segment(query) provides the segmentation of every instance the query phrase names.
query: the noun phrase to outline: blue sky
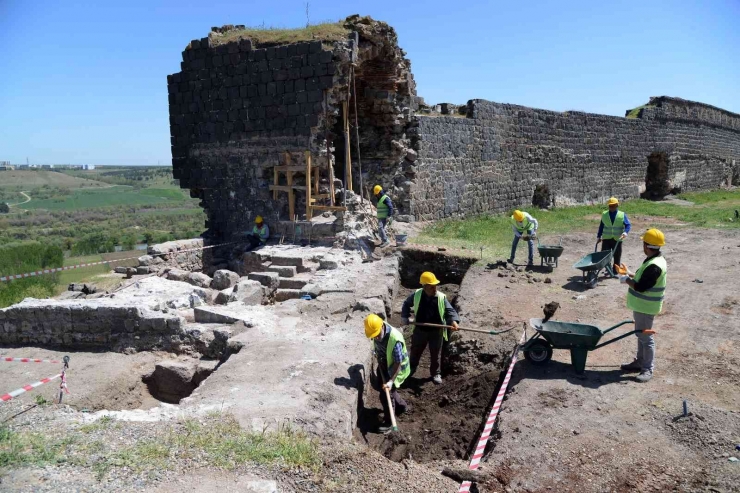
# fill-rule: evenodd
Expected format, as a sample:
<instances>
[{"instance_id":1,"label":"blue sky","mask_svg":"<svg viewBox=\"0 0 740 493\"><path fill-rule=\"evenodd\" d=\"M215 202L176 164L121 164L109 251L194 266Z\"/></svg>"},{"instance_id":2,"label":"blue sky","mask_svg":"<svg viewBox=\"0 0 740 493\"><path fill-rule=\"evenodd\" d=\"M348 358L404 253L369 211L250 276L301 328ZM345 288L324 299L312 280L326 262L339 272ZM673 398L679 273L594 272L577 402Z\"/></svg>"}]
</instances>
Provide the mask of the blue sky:
<instances>
[{"instance_id":1,"label":"blue sky","mask_svg":"<svg viewBox=\"0 0 740 493\"><path fill-rule=\"evenodd\" d=\"M397 1L309 1L309 21L338 20L356 12L389 22L398 32L400 43L410 57L419 93L428 103L443 102L463 103L478 98L562 111L577 110L623 116L626 109L646 103L650 96L667 95L704 102L740 113L740 0L694 0L501 2ZM297 0L249 1L96 1L0 0L0 161L43 163L73 163L157 165L170 163L166 75L179 71L180 53L190 40L206 36L212 26L236 24L296 27L306 24L306 2Z\"/></svg>"}]
</instances>

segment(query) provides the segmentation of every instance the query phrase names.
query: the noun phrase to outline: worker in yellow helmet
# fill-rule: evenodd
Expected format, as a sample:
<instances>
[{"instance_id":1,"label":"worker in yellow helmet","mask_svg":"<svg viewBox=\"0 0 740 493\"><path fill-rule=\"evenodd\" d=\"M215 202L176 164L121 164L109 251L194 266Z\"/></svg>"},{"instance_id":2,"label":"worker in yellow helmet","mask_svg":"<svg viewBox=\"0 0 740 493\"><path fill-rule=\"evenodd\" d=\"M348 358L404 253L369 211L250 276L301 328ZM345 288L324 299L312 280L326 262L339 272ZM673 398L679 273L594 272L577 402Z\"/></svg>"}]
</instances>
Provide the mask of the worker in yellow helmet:
<instances>
[{"instance_id":1,"label":"worker in yellow helmet","mask_svg":"<svg viewBox=\"0 0 740 493\"><path fill-rule=\"evenodd\" d=\"M409 358L402 332L383 321L381 317L375 314L370 314L364 319L365 336L374 341L374 352L379 362L378 369L383 382L379 396L384 412L384 423L378 428L382 434L391 430L390 408L385 393L385 389L389 390L393 407L397 415L402 414L408 410L408 406L404 399L400 396L397 390L410 374Z\"/></svg>"},{"instance_id":2,"label":"worker in yellow helmet","mask_svg":"<svg viewBox=\"0 0 740 493\"><path fill-rule=\"evenodd\" d=\"M655 346L653 325L654 317L661 312L667 283L667 262L661 253L660 248L665 245L665 237L661 231L653 228L648 230L641 238L643 242L643 250L646 258L636 272L620 276L620 282L629 285L627 296L627 307L633 310L635 329L641 331L636 333L638 340L637 353L635 359L631 363L620 366L623 371L635 371L640 373L635 379L643 384L652 378L654 367Z\"/></svg>"},{"instance_id":3,"label":"worker in yellow helmet","mask_svg":"<svg viewBox=\"0 0 740 493\"><path fill-rule=\"evenodd\" d=\"M378 233L382 242L380 247L384 248L390 245L386 231L386 226L389 219L394 214L394 208L390 197L386 194L381 185L375 185L372 192L377 200L377 209Z\"/></svg>"},{"instance_id":4,"label":"worker in yellow helmet","mask_svg":"<svg viewBox=\"0 0 740 493\"><path fill-rule=\"evenodd\" d=\"M256 248L266 245L270 235L269 228L261 216L258 215L255 219L254 225L251 232L246 235L249 243L245 251L250 251Z\"/></svg>"},{"instance_id":5,"label":"worker in yellow helmet","mask_svg":"<svg viewBox=\"0 0 740 493\"><path fill-rule=\"evenodd\" d=\"M458 314L442 292L438 290L437 286L440 282L432 272L425 272L421 274L420 281L422 288L418 289L405 300L402 307L402 321L405 325L409 324L413 309L414 323L426 323L451 326L453 331L457 330L460 319ZM448 340L448 328L426 327L420 326L414 328L411 343L411 374L415 372L424 351L429 344L431 360L430 371L433 382L438 385L442 383L441 370L441 357L443 342Z\"/></svg>"},{"instance_id":6,"label":"worker in yellow helmet","mask_svg":"<svg viewBox=\"0 0 740 493\"><path fill-rule=\"evenodd\" d=\"M618 210L619 204L619 200L615 197L611 197L608 201L608 210L603 212L597 235L597 243L602 242L602 251L614 249L613 262L613 272L617 273L617 266L621 265L622 246L622 242L627 236L631 229L631 224L626 214L622 211Z\"/></svg>"},{"instance_id":7,"label":"worker in yellow helmet","mask_svg":"<svg viewBox=\"0 0 740 493\"><path fill-rule=\"evenodd\" d=\"M536 236L538 228L538 221L528 213L516 209L510 219L514 234L514 238L512 243L511 254L507 262L513 263L515 258L517 246L520 239L525 235L528 242L528 259L527 266L532 268L533 264L534 240Z\"/></svg>"}]
</instances>

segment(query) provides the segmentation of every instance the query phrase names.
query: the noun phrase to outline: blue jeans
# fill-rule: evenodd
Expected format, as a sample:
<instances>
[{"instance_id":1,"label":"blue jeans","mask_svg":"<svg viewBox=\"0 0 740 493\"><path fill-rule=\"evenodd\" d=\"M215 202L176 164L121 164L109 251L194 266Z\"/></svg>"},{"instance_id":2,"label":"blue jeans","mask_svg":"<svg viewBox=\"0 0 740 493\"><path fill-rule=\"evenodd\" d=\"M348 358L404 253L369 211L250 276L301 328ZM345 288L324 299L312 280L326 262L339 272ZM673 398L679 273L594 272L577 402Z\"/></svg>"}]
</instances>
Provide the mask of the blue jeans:
<instances>
[{"instance_id":1,"label":"blue jeans","mask_svg":"<svg viewBox=\"0 0 740 493\"><path fill-rule=\"evenodd\" d=\"M638 341L636 359L641 365L641 371L654 371L655 344L654 335L638 333L636 334ZM652 329L655 316L633 311L633 317L635 321L635 329L642 330L647 330Z\"/></svg>"},{"instance_id":2,"label":"blue jeans","mask_svg":"<svg viewBox=\"0 0 740 493\"><path fill-rule=\"evenodd\" d=\"M382 242L384 242L384 243L388 241L387 237L386 230L385 230L388 219L389 218L384 218L380 219L379 217L378 222L378 231Z\"/></svg>"},{"instance_id":3,"label":"blue jeans","mask_svg":"<svg viewBox=\"0 0 740 493\"><path fill-rule=\"evenodd\" d=\"M533 262L534 241L530 238L528 241L528 264L532 264ZM518 244L520 237L515 235L512 244L510 259L513 261L515 257Z\"/></svg>"}]
</instances>

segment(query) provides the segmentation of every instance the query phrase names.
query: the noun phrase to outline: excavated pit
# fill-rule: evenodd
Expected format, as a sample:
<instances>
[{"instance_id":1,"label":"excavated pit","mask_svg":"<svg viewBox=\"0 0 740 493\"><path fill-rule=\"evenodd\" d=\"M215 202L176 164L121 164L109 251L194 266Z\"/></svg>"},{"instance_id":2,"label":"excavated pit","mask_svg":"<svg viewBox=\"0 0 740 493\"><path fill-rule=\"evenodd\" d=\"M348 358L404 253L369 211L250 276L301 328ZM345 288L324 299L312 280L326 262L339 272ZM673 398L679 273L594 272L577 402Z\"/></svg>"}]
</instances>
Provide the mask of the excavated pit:
<instances>
[{"instance_id":1,"label":"excavated pit","mask_svg":"<svg viewBox=\"0 0 740 493\"><path fill-rule=\"evenodd\" d=\"M407 380L399 392L410 406L410 411L398 417L399 434L380 435L376 430L383 419L376 378L370 377L361 400L361 407L355 436L370 447L379 451L390 460L399 461L409 457L418 462L461 459L468 457L479 434L484 416L489 410L502 378L502 372L509 355L484 338L470 337L470 333L460 331L451 335L450 340L444 347L442 365L443 385L433 385L429 373L429 353L425 352L415 375ZM441 282L440 288L457 309L456 300L463 279L475 259L417 250L403 250L400 265L401 288L393 303L390 323L400 327L400 313L404 299L418 287L419 275L426 270L432 270ZM407 329L404 333L409 347L411 336ZM497 327L501 322L493 322Z\"/></svg>"}]
</instances>

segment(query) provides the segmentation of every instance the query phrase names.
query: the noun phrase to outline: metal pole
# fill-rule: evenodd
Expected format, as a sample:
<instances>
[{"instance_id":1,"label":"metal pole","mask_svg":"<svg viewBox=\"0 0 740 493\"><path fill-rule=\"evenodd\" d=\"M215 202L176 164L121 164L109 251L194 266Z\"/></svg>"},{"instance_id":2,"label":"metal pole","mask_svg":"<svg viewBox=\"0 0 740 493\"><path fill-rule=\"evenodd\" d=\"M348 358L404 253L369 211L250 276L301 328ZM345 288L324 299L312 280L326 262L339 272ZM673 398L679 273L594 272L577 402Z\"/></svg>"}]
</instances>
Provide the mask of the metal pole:
<instances>
[{"instance_id":1,"label":"metal pole","mask_svg":"<svg viewBox=\"0 0 740 493\"><path fill-rule=\"evenodd\" d=\"M365 197L365 191L363 185L362 169L361 160L360 149L359 128L358 119L357 100L357 96L355 80L355 69L353 65L351 68L352 90L354 94L354 102L355 124L356 145L357 149L357 156L359 171L359 181L361 194L361 204Z\"/></svg>"}]
</instances>

